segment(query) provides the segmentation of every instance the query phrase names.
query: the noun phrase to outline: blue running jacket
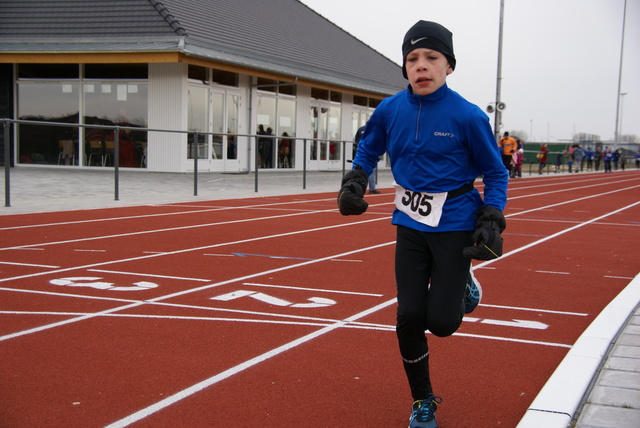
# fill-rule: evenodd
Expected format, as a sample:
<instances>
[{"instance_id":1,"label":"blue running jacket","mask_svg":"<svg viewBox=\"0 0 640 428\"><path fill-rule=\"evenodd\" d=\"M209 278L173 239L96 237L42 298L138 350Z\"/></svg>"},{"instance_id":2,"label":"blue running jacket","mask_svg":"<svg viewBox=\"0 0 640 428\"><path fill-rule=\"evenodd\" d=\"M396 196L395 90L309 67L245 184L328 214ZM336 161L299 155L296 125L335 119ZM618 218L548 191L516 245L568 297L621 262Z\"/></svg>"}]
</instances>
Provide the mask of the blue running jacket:
<instances>
[{"instance_id":1,"label":"blue running jacket","mask_svg":"<svg viewBox=\"0 0 640 428\"><path fill-rule=\"evenodd\" d=\"M507 200L508 173L503 164L487 115L477 106L467 101L445 84L435 92L426 96L414 95L410 88L383 100L375 110L368 122L352 164L359 165L370 175L382 154L388 152L393 176L396 183L411 192L441 193L453 191L481 176L484 183L484 201L476 189L460 196L445 200L439 223L435 226L424 225L396 208L391 223L429 232L475 230L477 208L487 205L503 210Z\"/></svg>"}]
</instances>

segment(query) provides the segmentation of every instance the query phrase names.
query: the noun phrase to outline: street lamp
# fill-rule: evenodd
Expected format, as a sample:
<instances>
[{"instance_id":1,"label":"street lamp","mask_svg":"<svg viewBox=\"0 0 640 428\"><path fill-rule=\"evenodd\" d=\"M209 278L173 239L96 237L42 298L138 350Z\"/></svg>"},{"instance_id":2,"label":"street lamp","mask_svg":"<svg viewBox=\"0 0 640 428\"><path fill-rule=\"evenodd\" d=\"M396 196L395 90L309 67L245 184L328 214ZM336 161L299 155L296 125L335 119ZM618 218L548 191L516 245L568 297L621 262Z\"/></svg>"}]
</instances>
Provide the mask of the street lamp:
<instances>
[{"instance_id":1,"label":"street lamp","mask_svg":"<svg viewBox=\"0 0 640 428\"><path fill-rule=\"evenodd\" d=\"M620 51L620 56L618 78L617 98L616 113L615 133L614 137L614 144L618 144L619 136L620 121L619 119L620 107L621 95L622 97L621 88L622 70L623 64L624 42L625 38L626 16L627 0L624 0L623 14L622 25L622 31Z\"/></svg>"},{"instance_id":2,"label":"street lamp","mask_svg":"<svg viewBox=\"0 0 640 428\"><path fill-rule=\"evenodd\" d=\"M618 139L622 138L622 133L623 113L623 108L624 98L627 94L626 92L624 93L620 93L620 109L619 122L619 126Z\"/></svg>"},{"instance_id":3,"label":"street lamp","mask_svg":"<svg viewBox=\"0 0 640 428\"><path fill-rule=\"evenodd\" d=\"M498 50L497 73L496 96L496 100L493 106L491 104L487 107L487 111L490 113L495 111L494 122L494 136L497 142L500 134L501 120L501 112L507 106L500 101L501 95L501 86L502 50L503 30L504 0L500 0L500 5L499 34Z\"/></svg>"}]
</instances>

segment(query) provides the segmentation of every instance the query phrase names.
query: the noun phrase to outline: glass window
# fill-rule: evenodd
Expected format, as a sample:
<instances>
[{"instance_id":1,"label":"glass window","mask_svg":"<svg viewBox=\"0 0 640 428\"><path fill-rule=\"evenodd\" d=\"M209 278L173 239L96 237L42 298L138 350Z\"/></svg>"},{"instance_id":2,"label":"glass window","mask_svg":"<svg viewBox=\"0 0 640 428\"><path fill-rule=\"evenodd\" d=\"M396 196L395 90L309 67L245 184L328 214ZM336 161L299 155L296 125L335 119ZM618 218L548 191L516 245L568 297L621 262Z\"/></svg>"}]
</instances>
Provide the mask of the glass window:
<instances>
[{"instance_id":1,"label":"glass window","mask_svg":"<svg viewBox=\"0 0 640 428\"><path fill-rule=\"evenodd\" d=\"M261 91L263 91L277 93L276 85L277 81L271 79L267 79L259 77L257 79L257 89Z\"/></svg>"},{"instance_id":2,"label":"glass window","mask_svg":"<svg viewBox=\"0 0 640 428\"><path fill-rule=\"evenodd\" d=\"M147 104L147 83L117 82L100 82L83 84L84 108L84 124L115 125L147 128L148 113ZM127 129L119 131L119 167L142 167L145 157L147 138L147 132ZM98 152L97 141L102 143L102 157L100 165L104 166L113 165L114 145L115 138L112 130L100 128L85 128L85 149L87 165L99 165L94 161Z\"/></svg>"},{"instance_id":3,"label":"glass window","mask_svg":"<svg viewBox=\"0 0 640 428\"><path fill-rule=\"evenodd\" d=\"M224 104L225 100L225 95L222 93L213 92L212 95L212 127L211 132L218 133L223 133L227 131L224 128L224 120L225 108ZM223 136L219 135L212 135L212 141L213 145L212 156L213 159L222 159L223 157L222 149L223 145Z\"/></svg>"},{"instance_id":4,"label":"glass window","mask_svg":"<svg viewBox=\"0 0 640 428\"><path fill-rule=\"evenodd\" d=\"M18 64L18 79L79 79L79 66L76 64Z\"/></svg>"},{"instance_id":5,"label":"glass window","mask_svg":"<svg viewBox=\"0 0 640 428\"><path fill-rule=\"evenodd\" d=\"M278 168L291 168L295 167L295 141L291 137L295 136L296 110L296 102L293 100L279 98L277 101L278 113L278 120L277 135L282 136L278 141Z\"/></svg>"},{"instance_id":6,"label":"glass window","mask_svg":"<svg viewBox=\"0 0 640 428\"><path fill-rule=\"evenodd\" d=\"M225 71L221 70L213 69L213 79L212 77L213 82L222 85L237 87L239 86L239 74L237 73Z\"/></svg>"},{"instance_id":7,"label":"glass window","mask_svg":"<svg viewBox=\"0 0 640 428\"><path fill-rule=\"evenodd\" d=\"M355 95L354 96L353 102L355 105L366 106L368 105L368 98L366 97Z\"/></svg>"},{"instance_id":8,"label":"glass window","mask_svg":"<svg viewBox=\"0 0 640 428\"><path fill-rule=\"evenodd\" d=\"M208 83L207 68L193 65L189 65L188 70L188 79L195 80L199 81L203 83Z\"/></svg>"},{"instance_id":9,"label":"glass window","mask_svg":"<svg viewBox=\"0 0 640 428\"><path fill-rule=\"evenodd\" d=\"M237 159L237 137L233 134L238 134L239 126L238 120L239 114L239 109L240 97L237 95L227 95L227 133L232 134L227 136L227 159Z\"/></svg>"},{"instance_id":10,"label":"glass window","mask_svg":"<svg viewBox=\"0 0 640 428\"><path fill-rule=\"evenodd\" d=\"M85 68L84 75L86 79L148 79L148 68L147 64L85 64Z\"/></svg>"},{"instance_id":11,"label":"glass window","mask_svg":"<svg viewBox=\"0 0 640 428\"><path fill-rule=\"evenodd\" d=\"M274 168L275 146L273 141L273 137L268 137L274 135L274 129L276 125L276 98L267 96L258 96L257 120L258 124L257 134L265 136L263 137L258 137L258 164L260 168Z\"/></svg>"},{"instance_id":12,"label":"glass window","mask_svg":"<svg viewBox=\"0 0 640 428\"><path fill-rule=\"evenodd\" d=\"M279 94L289 95L292 96L296 96L297 92L296 91L297 86L295 85L288 84L279 87Z\"/></svg>"},{"instance_id":13,"label":"glass window","mask_svg":"<svg viewBox=\"0 0 640 428\"><path fill-rule=\"evenodd\" d=\"M340 133L341 121L341 108L339 107L333 106L329 108L328 125L328 137L331 141L329 143L329 160L338 160L341 158L340 145L341 131Z\"/></svg>"},{"instance_id":14,"label":"glass window","mask_svg":"<svg viewBox=\"0 0 640 428\"><path fill-rule=\"evenodd\" d=\"M79 83L18 83L18 119L25 120L68 123L77 124L79 120ZM64 127L45 125L26 125L22 124L17 127L19 163L78 165L78 138L79 132L77 127Z\"/></svg>"},{"instance_id":15,"label":"glass window","mask_svg":"<svg viewBox=\"0 0 640 428\"><path fill-rule=\"evenodd\" d=\"M311 97L315 99L324 100L329 100L329 91L324 89L315 88L311 88Z\"/></svg>"},{"instance_id":16,"label":"glass window","mask_svg":"<svg viewBox=\"0 0 640 428\"><path fill-rule=\"evenodd\" d=\"M193 65L189 65L188 70L188 78L205 84L209 84L209 69L212 73L211 81L214 83L227 86L239 87L239 74L237 73L215 69L211 69L200 66Z\"/></svg>"}]
</instances>

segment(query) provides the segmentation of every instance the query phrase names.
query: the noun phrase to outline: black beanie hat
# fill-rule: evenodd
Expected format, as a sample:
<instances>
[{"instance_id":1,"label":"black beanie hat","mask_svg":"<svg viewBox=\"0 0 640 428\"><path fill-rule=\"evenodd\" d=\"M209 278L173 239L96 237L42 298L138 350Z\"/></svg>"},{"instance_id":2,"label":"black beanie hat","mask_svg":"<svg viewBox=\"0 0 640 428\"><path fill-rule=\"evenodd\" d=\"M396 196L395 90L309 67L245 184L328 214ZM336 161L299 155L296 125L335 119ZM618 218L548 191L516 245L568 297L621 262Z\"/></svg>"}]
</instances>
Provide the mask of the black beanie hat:
<instances>
[{"instance_id":1,"label":"black beanie hat","mask_svg":"<svg viewBox=\"0 0 640 428\"><path fill-rule=\"evenodd\" d=\"M447 59L452 69L455 69L456 61L454 54L453 47L452 33L443 26L435 22L425 21L421 20L412 26L405 35L402 46L403 62L402 69L404 78L407 78L405 63L407 55L413 50L419 48L424 48L434 50L442 53Z\"/></svg>"}]
</instances>

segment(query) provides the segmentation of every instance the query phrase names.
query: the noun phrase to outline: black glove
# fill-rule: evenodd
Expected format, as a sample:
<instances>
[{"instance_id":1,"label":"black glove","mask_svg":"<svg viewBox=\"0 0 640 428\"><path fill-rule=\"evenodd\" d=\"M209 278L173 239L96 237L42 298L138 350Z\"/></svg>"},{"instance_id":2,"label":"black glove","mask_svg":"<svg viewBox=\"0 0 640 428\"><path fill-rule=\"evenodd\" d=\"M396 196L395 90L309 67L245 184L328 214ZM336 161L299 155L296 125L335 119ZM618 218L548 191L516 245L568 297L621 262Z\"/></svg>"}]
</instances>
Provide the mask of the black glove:
<instances>
[{"instance_id":1,"label":"black glove","mask_svg":"<svg viewBox=\"0 0 640 428\"><path fill-rule=\"evenodd\" d=\"M477 221L479 226L480 222L487 221L492 221L496 222L498 226L501 234L506 228L506 221L504 216L502 212L498 209L494 207L490 206L484 206L478 210Z\"/></svg>"},{"instance_id":2,"label":"black glove","mask_svg":"<svg viewBox=\"0 0 640 428\"><path fill-rule=\"evenodd\" d=\"M476 230L472 236L472 239L475 245L471 247L465 247L463 250L464 257L480 260L489 260L497 258L502 255L503 239L500 235L506 227L506 221L502 212L496 208L489 206L485 206L479 210L477 221Z\"/></svg>"},{"instance_id":3,"label":"black glove","mask_svg":"<svg viewBox=\"0 0 640 428\"><path fill-rule=\"evenodd\" d=\"M363 199L368 183L368 175L361 169L353 169L345 174L342 181L342 186L339 192L337 201L340 213L343 215L359 215L365 212L368 207L368 203Z\"/></svg>"}]
</instances>

